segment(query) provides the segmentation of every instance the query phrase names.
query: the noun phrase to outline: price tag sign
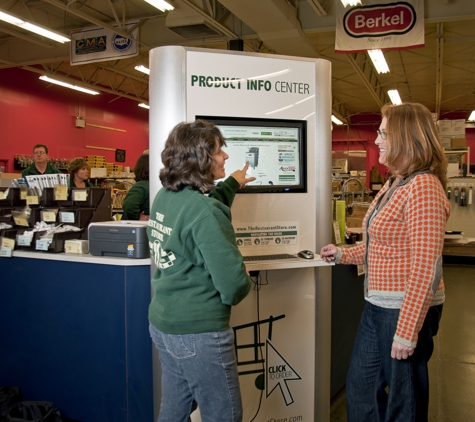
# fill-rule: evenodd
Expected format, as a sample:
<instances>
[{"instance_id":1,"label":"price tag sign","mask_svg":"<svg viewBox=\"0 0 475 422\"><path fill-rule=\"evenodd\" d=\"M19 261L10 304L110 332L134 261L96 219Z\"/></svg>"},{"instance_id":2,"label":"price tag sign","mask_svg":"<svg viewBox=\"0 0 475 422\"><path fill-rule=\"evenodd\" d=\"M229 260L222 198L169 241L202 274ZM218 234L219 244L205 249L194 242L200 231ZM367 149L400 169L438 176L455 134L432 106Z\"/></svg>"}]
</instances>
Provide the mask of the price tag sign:
<instances>
[{"instance_id":1,"label":"price tag sign","mask_svg":"<svg viewBox=\"0 0 475 422\"><path fill-rule=\"evenodd\" d=\"M79 245L76 243L65 243L65 252L68 253L75 253L75 254L79 253Z\"/></svg>"},{"instance_id":2,"label":"price tag sign","mask_svg":"<svg viewBox=\"0 0 475 422\"><path fill-rule=\"evenodd\" d=\"M27 194L26 199L26 201L28 205L37 205L39 204L39 200L38 196L28 196Z\"/></svg>"},{"instance_id":3,"label":"price tag sign","mask_svg":"<svg viewBox=\"0 0 475 422\"><path fill-rule=\"evenodd\" d=\"M366 270L365 269L365 264L359 264L361 265L357 265L357 275L359 276L365 274Z\"/></svg>"},{"instance_id":4,"label":"price tag sign","mask_svg":"<svg viewBox=\"0 0 475 422\"><path fill-rule=\"evenodd\" d=\"M5 199L4 191L0 191L0 200L1 200Z\"/></svg>"},{"instance_id":5,"label":"price tag sign","mask_svg":"<svg viewBox=\"0 0 475 422\"><path fill-rule=\"evenodd\" d=\"M335 243L337 244L341 244L341 239L339 225L338 221L334 221L333 223L333 227L335 238Z\"/></svg>"},{"instance_id":6,"label":"price tag sign","mask_svg":"<svg viewBox=\"0 0 475 422\"><path fill-rule=\"evenodd\" d=\"M75 223L75 214L72 212L60 212L60 218L62 223Z\"/></svg>"},{"instance_id":7,"label":"price tag sign","mask_svg":"<svg viewBox=\"0 0 475 422\"><path fill-rule=\"evenodd\" d=\"M43 211L42 214L42 221L47 222L56 222L56 214L55 212L47 211Z\"/></svg>"},{"instance_id":8,"label":"price tag sign","mask_svg":"<svg viewBox=\"0 0 475 422\"><path fill-rule=\"evenodd\" d=\"M15 225L26 227L30 226L29 225L28 220L26 218L20 217L14 217Z\"/></svg>"},{"instance_id":9,"label":"price tag sign","mask_svg":"<svg viewBox=\"0 0 475 422\"><path fill-rule=\"evenodd\" d=\"M20 192L20 199L22 200L26 200L27 194L27 190L25 189L21 189Z\"/></svg>"},{"instance_id":10,"label":"price tag sign","mask_svg":"<svg viewBox=\"0 0 475 422\"><path fill-rule=\"evenodd\" d=\"M30 246L32 241L33 237L28 235L18 235L17 237L17 241L19 246Z\"/></svg>"},{"instance_id":11,"label":"price tag sign","mask_svg":"<svg viewBox=\"0 0 475 422\"><path fill-rule=\"evenodd\" d=\"M52 242L52 239L38 239L36 242L36 250L38 250L47 251L51 242Z\"/></svg>"},{"instance_id":12,"label":"price tag sign","mask_svg":"<svg viewBox=\"0 0 475 422\"><path fill-rule=\"evenodd\" d=\"M16 240L4 237L2 239L2 245L1 243L2 248L4 247L9 248L13 250L15 245L15 241Z\"/></svg>"},{"instance_id":13,"label":"price tag sign","mask_svg":"<svg viewBox=\"0 0 475 422\"><path fill-rule=\"evenodd\" d=\"M88 196L88 191L86 190L74 190L73 193L73 200L76 201L86 201Z\"/></svg>"},{"instance_id":14,"label":"price tag sign","mask_svg":"<svg viewBox=\"0 0 475 422\"><path fill-rule=\"evenodd\" d=\"M66 201L68 198L68 187L64 185L55 185L54 188L54 196L56 201Z\"/></svg>"},{"instance_id":15,"label":"price tag sign","mask_svg":"<svg viewBox=\"0 0 475 422\"><path fill-rule=\"evenodd\" d=\"M7 247L3 247L3 245L0 249L0 257L12 257L12 249Z\"/></svg>"}]
</instances>

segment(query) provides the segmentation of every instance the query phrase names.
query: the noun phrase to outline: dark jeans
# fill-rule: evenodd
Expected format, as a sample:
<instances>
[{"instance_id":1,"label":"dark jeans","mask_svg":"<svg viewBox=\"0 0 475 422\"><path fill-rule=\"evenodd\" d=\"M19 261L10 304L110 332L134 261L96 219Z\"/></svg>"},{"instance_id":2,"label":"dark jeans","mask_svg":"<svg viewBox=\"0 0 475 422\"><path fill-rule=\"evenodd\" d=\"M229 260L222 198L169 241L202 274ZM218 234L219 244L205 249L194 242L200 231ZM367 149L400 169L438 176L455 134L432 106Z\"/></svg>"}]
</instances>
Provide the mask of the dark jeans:
<instances>
[{"instance_id":1,"label":"dark jeans","mask_svg":"<svg viewBox=\"0 0 475 422\"><path fill-rule=\"evenodd\" d=\"M391 350L399 313L399 309L388 309L379 307L367 302L362 315L356 338L347 379L346 394L348 422L423 422L428 420L429 382L427 364L433 352L433 337L437 332L443 305L434 306L430 308L420 332L414 354L404 361L391 358Z\"/></svg>"}]
</instances>

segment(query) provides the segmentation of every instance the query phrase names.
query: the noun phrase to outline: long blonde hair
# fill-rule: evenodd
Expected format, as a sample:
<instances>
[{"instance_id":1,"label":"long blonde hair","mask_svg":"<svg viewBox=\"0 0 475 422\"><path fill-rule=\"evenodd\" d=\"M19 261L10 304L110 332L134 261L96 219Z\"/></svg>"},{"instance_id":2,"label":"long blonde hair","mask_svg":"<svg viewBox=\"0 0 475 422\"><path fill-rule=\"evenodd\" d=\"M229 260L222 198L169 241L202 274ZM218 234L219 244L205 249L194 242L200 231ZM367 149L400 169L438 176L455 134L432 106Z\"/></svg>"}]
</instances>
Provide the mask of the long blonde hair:
<instances>
[{"instance_id":1,"label":"long blonde hair","mask_svg":"<svg viewBox=\"0 0 475 422\"><path fill-rule=\"evenodd\" d=\"M447 169L448 163L434 122L430 111L423 105L416 103L404 103L400 105L386 105L381 109L382 117L387 119L386 132L389 139L386 156L387 162L386 164L393 176L407 177L417 171L426 170L438 177L445 190L447 182Z\"/></svg>"}]
</instances>

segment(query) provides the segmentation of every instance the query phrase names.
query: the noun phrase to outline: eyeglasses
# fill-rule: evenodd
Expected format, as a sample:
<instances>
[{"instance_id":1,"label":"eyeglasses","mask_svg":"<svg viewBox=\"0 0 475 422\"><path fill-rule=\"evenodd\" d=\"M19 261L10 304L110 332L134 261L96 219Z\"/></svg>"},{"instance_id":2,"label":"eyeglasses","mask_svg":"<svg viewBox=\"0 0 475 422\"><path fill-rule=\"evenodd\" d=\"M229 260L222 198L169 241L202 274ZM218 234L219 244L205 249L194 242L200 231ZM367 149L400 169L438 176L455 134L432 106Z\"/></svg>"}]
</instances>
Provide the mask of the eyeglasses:
<instances>
[{"instance_id":1,"label":"eyeglasses","mask_svg":"<svg viewBox=\"0 0 475 422\"><path fill-rule=\"evenodd\" d=\"M381 139L386 140L387 136L387 133L385 131L377 130L376 131L379 137L381 137Z\"/></svg>"},{"instance_id":2,"label":"eyeglasses","mask_svg":"<svg viewBox=\"0 0 475 422\"><path fill-rule=\"evenodd\" d=\"M44 155L47 153L44 151L35 151L34 154L37 155Z\"/></svg>"}]
</instances>

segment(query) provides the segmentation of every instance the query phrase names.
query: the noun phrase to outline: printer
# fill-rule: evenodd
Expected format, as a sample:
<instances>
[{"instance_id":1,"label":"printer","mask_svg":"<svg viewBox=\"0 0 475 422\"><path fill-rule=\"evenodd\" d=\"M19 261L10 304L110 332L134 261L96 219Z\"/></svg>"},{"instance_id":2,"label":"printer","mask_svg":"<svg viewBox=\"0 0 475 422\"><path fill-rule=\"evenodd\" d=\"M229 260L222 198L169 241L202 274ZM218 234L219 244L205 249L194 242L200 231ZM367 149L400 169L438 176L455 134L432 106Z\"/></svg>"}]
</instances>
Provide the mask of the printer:
<instances>
[{"instance_id":1,"label":"printer","mask_svg":"<svg viewBox=\"0 0 475 422\"><path fill-rule=\"evenodd\" d=\"M116 221L94 222L89 224L88 231L88 240L89 254L97 256L109 256L140 259L150 257L149 244L146 231L148 221Z\"/></svg>"}]
</instances>

